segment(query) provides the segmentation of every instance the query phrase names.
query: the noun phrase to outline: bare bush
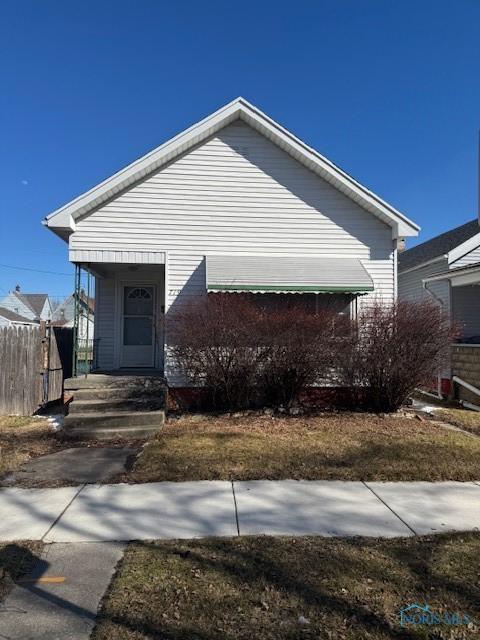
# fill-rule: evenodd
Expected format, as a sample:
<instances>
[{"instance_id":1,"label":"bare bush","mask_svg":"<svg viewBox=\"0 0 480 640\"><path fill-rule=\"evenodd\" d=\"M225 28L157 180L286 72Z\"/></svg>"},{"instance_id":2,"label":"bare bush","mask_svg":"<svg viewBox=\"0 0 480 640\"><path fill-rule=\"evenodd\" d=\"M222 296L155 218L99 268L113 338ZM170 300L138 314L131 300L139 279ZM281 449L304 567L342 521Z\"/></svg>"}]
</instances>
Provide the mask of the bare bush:
<instances>
[{"instance_id":1,"label":"bare bush","mask_svg":"<svg viewBox=\"0 0 480 640\"><path fill-rule=\"evenodd\" d=\"M436 374L448 356L449 345L456 335L456 328L451 326L450 318L437 304L427 301L418 303L402 302L387 305L378 299L361 310L356 321L352 323L348 336L339 344L336 352L338 373L343 383L351 388L356 403L361 396L377 412L388 412L397 410L415 388L429 380Z\"/></svg>"},{"instance_id":2,"label":"bare bush","mask_svg":"<svg viewBox=\"0 0 480 640\"><path fill-rule=\"evenodd\" d=\"M314 313L312 309L290 304L264 304L253 296L237 294L217 294L204 297L170 316L167 324L172 355L194 385L203 387L211 407L231 410L264 404L289 407L296 401L301 391L332 376L335 385L350 388L352 404L359 408L371 408L379 412L395 411L414 389L434 376L447 356L450 343L455 336L449 317L435 304L430 302L386 304L376 300L363 307L355 321L340 316L331 309Z\"/></svg>"},{"instance_id":3,"label":"bare bush","mask_svg":"<svg viewBox=\"0 0 480 640\"><path fill-rule=\"evenodd\" d=\"M298 306L287 307L262 315L261 342L264 352L260 378L265 400L268 405L290 407L297 399L302 389L315 383L326 376L334 363L333 338L338 326L335 313L331 311L323 311L313 314Z\"/></svg>"},{"instance_id":4,"label":"bare bush","mask_svg":"<svg viewBox=\"0 0 480 640\"><path fill-rule=\"evenodd\" d=\"M214 408L234 409L247 407L254 403L257 391L259 350L254 347L260 313L249 301L247 297L237 294L217 294L206 296L170 315L168 322L168 332L171 343L171 353L186 375L190 382L203 387L208 397L207 401Z\"/></svg>"}]
</instances>

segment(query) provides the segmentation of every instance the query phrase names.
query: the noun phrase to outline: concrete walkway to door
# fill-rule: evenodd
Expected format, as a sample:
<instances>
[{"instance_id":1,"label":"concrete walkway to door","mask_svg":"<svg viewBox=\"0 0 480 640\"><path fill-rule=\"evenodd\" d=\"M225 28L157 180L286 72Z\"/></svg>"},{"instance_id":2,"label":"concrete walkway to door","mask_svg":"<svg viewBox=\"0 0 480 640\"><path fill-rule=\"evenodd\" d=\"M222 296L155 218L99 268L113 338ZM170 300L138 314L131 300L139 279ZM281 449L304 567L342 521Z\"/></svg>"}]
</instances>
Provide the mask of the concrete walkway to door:
<instances>
[{"instance_id":1,"label":"concrete walkway to door","mask_svg":"<svg viewBox=\"0 0 480 640\"><path fill-rule=\"evenodd\" d=\"M300 481L286 480L241 482L209 481L176 483L166 482L145 484L87 485L55 489L34 489L6 488L0 490L0 540L9 541L28 539L50 542L91 542L263 534L270 535L302 535L391 537L429 534L447 531L480 530L480 482L378 482Z\"/></svg>"}]
</instances>

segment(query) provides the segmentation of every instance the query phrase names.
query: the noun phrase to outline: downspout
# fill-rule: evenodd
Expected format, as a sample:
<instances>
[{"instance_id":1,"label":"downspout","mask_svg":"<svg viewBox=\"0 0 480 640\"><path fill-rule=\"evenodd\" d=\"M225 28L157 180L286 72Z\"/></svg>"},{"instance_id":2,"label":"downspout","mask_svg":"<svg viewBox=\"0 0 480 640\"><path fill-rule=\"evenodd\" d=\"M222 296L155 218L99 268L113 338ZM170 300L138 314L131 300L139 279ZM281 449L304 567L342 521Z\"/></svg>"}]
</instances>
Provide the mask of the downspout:
<instances>
[{"instance_id":1,"label":"downspout","mask_svg":"<svg viewBox=\"0 0 480 640\"><path fill-rule=\"evenodd\" d=\"M428 280L422 280L423 289L425 289L440 305L445 310L445 301L435 294L428 286ZM443 401L442 387L441 380L441 371L439 371L437 375L437 397ZM450 280L448 280L449 286L449 301L451 297L451 285ZM451 372L450 361L449 364L449 378L452 378ZM450 312L450 320L451 318L451 310Z\"/></svg>"}]
</instances>

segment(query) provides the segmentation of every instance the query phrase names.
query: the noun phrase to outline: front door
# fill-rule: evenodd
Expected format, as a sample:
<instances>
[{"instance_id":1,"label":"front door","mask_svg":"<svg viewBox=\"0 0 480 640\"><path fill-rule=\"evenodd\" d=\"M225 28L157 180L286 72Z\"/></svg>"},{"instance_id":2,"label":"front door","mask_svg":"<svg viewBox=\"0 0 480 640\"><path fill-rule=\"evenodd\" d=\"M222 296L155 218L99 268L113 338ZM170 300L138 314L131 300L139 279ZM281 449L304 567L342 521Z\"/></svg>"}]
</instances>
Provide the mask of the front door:
<instances>
[{"instance_id":1,"label":"front door","mask_svg":"<svg viewBox=\"0 0 480 640\"><path fill-rule=\"evenodd\" d=\"M155 350L155 320L154 316L155 304L155 287L151 285L123 285L121 367L153 367Z\"/></svg>"}]
</instances>

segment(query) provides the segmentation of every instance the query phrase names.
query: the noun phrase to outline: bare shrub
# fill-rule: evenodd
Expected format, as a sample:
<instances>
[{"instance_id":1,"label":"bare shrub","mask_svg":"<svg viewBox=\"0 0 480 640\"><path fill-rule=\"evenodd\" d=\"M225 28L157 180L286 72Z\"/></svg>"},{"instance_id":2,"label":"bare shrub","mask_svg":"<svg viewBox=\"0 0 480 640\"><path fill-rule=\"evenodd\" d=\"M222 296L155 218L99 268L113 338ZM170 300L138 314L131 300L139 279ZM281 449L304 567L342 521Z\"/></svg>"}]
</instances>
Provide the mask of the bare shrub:
<instances>
[{"instance_id":1,"label":"bare shrub","mask_svg":"<svg viewBox=\"0 0 480 640\"><path fill-rule=\"evenodd\" d=\"M207 395L207 401L213 408L232 409L245 408L254 403L257 391L259 350L254 347L260 313L245 296L238 294L210 294L171 314L168 320L168 332L171 343L171 353L186 375L190 382L203 387Z\"/></svg>"},{"instance_id":2,"label":"bare shrub","mask_svg":"<svg viewBox=\"0 0 480 640\"><path fill-rule=\"evenodd\" d=\"M355 401L360 403L360 397L368 398L367 403L377 412L389 412L397 410L415 388L429 380L435 375L448 356L449 345L456 335L456 328L452 327L449 316L435 303L428 301L416 303L403 301L392 304L386 304L377 299L361 310L356 321L352 323L349 333L336 350L336 366L342 382L351 388Z\"/></svg>"},{"instance_id":3,"label":"bare shrub","mask_svg":"<svg viewBox=\"0 0 480 640\"><path fill-rule=\"evenodd\" d=\"M337 315L332 311L323 311L313 314L298 306L285 307L283 309L262 313L261 342L264 352L260 378L265 400L268 405L290 407L298 398L301 391L307 386L313 385L328 374L334 360L332 348L334 344L333 339L338 325L335 321Z\"/></svg>"}]
</instances>

